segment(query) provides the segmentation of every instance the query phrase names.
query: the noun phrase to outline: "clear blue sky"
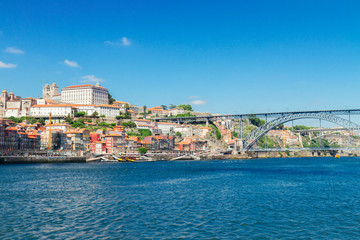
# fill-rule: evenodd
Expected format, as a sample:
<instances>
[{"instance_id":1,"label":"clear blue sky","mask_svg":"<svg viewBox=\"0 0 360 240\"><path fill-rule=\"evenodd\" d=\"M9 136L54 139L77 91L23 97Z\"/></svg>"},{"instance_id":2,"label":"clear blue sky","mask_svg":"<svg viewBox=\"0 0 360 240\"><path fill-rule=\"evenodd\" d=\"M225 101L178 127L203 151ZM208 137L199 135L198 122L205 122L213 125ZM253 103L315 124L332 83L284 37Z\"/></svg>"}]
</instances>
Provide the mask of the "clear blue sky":
<instances>
[{"instance_id":1,"label":"clear blue sky","mask_svg":"<svg viewBox=\"0 0 360 240\"><path fill-rule=\"evenodd\" d=\"M359 107L360 85L360 1L185 1L81 1L15 1L0 1L0 89L6 89L24 97L41 95L42 87L45 83L57 82L61 88L70 85L100 80L116 99L150 107L165 104L178 104L196 101L195 110L216 113L238 113Z\"/></svg>"}]
</instances>

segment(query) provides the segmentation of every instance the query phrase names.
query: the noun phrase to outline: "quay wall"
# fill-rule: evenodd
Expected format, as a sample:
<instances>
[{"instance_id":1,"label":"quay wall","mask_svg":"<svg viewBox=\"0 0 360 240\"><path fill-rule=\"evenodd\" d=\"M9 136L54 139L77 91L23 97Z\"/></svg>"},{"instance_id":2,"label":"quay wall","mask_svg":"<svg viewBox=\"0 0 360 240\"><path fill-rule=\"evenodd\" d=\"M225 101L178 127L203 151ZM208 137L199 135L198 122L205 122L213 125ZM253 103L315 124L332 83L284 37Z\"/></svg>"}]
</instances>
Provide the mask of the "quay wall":
<instances>
[{"instance_id":1,"label":"quay wall","mask_svg":"<svg viewBox=\"0 0 360 240\"><path fill-rule=\"evenodd\" d=\"M86 161L86 157L77 157L57 156L37 156L33 157L15 156L0 156L0 164L16 164L45 163L85 163Z\"/></svg>"}]
</instances>

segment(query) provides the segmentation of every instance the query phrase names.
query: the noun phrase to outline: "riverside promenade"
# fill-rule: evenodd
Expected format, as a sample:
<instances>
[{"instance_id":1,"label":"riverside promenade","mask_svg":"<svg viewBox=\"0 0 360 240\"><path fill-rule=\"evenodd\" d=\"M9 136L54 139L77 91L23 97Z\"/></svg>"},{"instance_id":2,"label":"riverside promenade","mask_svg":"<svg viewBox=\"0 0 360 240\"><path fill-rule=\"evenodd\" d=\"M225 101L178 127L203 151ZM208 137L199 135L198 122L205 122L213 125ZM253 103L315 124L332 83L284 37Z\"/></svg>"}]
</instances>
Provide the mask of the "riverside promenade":
<instances>
[{"instance_id":1,"label":"riverside promenade","mask_svg":"<svg viewBox=\"0 0 360 240\"><path fill-rule=\"evenodd\" d=\"M70 156L0 156L0 164L18 164L39 163L85 163L86 161L86 157Z\"/></svg>"}]
</instances>

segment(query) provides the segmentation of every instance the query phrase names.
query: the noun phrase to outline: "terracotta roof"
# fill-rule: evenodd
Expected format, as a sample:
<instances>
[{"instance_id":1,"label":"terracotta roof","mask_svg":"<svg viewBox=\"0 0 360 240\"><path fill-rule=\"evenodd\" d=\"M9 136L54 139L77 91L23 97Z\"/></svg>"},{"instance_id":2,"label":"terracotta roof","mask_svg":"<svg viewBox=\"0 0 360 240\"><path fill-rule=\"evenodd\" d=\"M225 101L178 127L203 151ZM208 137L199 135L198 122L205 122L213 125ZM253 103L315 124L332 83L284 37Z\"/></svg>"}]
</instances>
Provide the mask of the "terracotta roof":
<instances>
[{"instance_id":1,"label":"terracotta roof","mask_svg":"<svg viewBox=\"0 0 360 240\"><path fill-rule=\"evenodd\" d=\"M129 102L117 101L116 101L112 104L117 104L117 103L121 104L125 104Z\"/></svg>"},{"instance_id":2,"label":"terracotta roof","mask_svg":"<svg viewBox=\"0 0 360 240\"><path fill-rule=\"evenodd\" d=\"M71 134L80 133L80 132L73 130L71 131L65 132L65 134Z\"/></svg>"},{"instance_id":3,"label":"terracotta roof","mask_svg":"<svg viewBox=\"0 0 360 240\"><path fill-rule=\"evenodd\" d=\"M33 105L32 108L39 107L70 107L75 108L74 105L68 104L50 104L46 105Z\"/></svg>"},{"instance_id":4,"label":"terracotta roof","mask_svg":"<svg viewBox=\"0 0 360 240\"><path fill-rule=\"evenodd\" d=\"M71 126L68 124L63 123L65 124L58 123L54 123L56 124L51 124L51 126ZM45 126L50 126L50 124L46 124Z\"/></svg>"},{"instance_id":5,"label":"terracotta roof","mask_svg":"<svg viewBox=\"0 0 360 240\"><path fill-rule=\"evenodd\" d=\"M139 139L139 137L135 136L129 136L127 137L129 140L138 141Z\"/></svg>"},{"instance_id":6,"label":"terracotta roof","mask_svg":"<svg viewBox=\"0 0 360 240\"><path fill-rule=\"evenodd\" d=\"M79 107L84 106L82 107L91 106L96 106L98 105L90 104L86 105L78 104L71 104L71 105Z\"/></svg>"},{"instance_id":7,"label":"terracotta roof","mask_svg":"<svg viewBox=\"0 0 360 240\"><path fill-rule=\"evenodd\" d=\"M163 111L164 109L162 107L158 106L157 107L153 107L146 110L153 111L151 110Z\"/></svg>"},{"instance_id":8,"label":"terracotta roof","mask_svg":"<svg viewBox=\"0 0 360 240\"><path fill-rule=\"evenodd\" d=\"M107 107L120 109L121 108L116 106L105 104L100 104L96 106L100 106Z\"/></svg>"},{"instance_id":9,"label":"terracotta roof","mask_svg":"<svg viewBox=\"0 0 360 240\"><path fill-rule=\"evenodd\" d=\"M10 128L6 128L6 130L13 130L15 131L20 130L16 127L8 127Z\"/></svg>"},{"instance_id":10,"label":"terracotta roof","mask_svg":"<svg viewBox=\"0 0 360 240\"><path fill-rule=\"evenodd\" d=\"M136 121L148 122L152 122L153 121L142 119L135 119L137 120L133 120Z\"/></svg>"},{"instance_id":11,"label":"terracotta roof","mask_svg":"<svg viewBox=\"0 0 360 240\"><path fill-rule=\"evenodd\" d=\"M110 134L106 135L106 137L121 137L121 135L119 134Z\"/></svg>"},{"instance_id":12,"label":"terracotta roof","mask_svg":"<svg viewBox=\"0 0 360 240\"><path fill-rule=\"evenodd\" d=\"M170 125L178 125L176 123L172 123L162 122L157 122L157 124Z\"/></svg>"},{"instance_id":13,"label":"terracotta roof","mask_svg":"<svg viewBox=\"0 0 360 240\"><path fill-rule=\"evenodd\" d=\"M66 88L74 88L89 87L95 87L99 88L106 89L106 88L99 86L95 86L91 84L86 84L84 85L76 85L65 87Z\"/></svg>"},{"instance_id":14,"label":"terracotta roof","mask_svg":"<svg viewBox=\"0 0 360 240\"><path fill-rule=\"evenodd\" d=\"M144 127L155 128L155 126L143 124L137 124L138 127L141 127L139 126Z\"/></svg>"}]
</instances>

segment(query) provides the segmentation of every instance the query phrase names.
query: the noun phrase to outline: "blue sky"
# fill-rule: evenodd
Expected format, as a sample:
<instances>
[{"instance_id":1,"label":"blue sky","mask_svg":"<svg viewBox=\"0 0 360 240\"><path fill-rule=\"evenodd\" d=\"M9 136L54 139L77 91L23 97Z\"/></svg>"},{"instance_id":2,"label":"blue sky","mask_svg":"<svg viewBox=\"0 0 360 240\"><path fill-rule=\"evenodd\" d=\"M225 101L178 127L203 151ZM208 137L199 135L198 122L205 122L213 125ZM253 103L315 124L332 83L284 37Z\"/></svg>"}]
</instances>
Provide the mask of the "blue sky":
<instances>
[{"instance_id":1,"label":"blue sky","mask_svg":"<svg viewBox=\"0 0 360 240\"><path fill-rule=\"evenodd\" d=\"M56 82L61 87L87 82L94 83L98 78L103 86L108 88L116 99L150 107L165 104L195 103L194 108L199 111L229 114L255 112L341 108L358 108L360 85L360 3L355 1L156 1L85 1L28 1L0 1L0 75L1 89L6 89L24 97L41 97L42 86L46 83Z\"/></svg>"}]
</instances>

